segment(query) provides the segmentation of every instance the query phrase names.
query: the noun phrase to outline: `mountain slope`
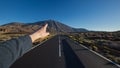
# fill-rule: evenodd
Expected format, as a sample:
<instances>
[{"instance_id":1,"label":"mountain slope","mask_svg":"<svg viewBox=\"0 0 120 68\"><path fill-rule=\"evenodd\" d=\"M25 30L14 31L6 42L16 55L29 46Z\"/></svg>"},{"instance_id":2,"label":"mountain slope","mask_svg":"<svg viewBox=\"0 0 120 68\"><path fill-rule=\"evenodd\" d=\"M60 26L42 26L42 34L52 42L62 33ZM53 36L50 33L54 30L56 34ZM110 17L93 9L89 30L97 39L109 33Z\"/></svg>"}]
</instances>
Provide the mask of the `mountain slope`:
<instances>
[{"instance_id":1,"label":"mountain slope","mask_svg":"<svg viewBox=\"0 0 120 68\"><path fill-rule=\"evenodd\" d=\"M34 31L46 23L48 23L48 26L47 31L51 32L52 33L65 32L65 33L70 32L85 32L89 30L87 30L82 28L78 29L74 28L71 27L56 21L52 20L44 20L46 21L41 21L33 23L25 23L27 24L23 23L20 23L16 22L10 23L0 26L0 32L9 32L7 33L11 32L9 33L18 32L22 32L29 33Z\"/></svg>"}]
</instances>

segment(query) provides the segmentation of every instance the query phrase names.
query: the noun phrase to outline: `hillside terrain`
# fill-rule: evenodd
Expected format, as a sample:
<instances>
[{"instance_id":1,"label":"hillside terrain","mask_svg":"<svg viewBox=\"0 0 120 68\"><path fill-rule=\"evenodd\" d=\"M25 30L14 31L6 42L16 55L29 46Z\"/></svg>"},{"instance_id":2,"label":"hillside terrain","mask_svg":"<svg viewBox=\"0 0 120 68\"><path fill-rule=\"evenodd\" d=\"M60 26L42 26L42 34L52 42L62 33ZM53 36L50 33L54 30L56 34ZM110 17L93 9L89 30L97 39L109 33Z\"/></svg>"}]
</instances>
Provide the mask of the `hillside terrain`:
<instances>
[{"instance_id":1,"label":"hillside terrain","mask_svg":"<svg viewBox=\"0 0 120 68\"><path fill-rule=\"evenodd\" d=\"M8 40L12 38L17 38L15 37L23 36L27 34L29 34L35 31L40 28L46 23L48 24L48 26L47 31L50 32L50 36L49 37L53 36L57 34L63 33L63 34L71 32L85 32L89 31L83 28L74 28L66 25L57 21L51 20L43 20L45 21L41 21L30 23L28 23L14 22L6 24L0 26L0 33L1 37L0 35L0 41L4 41ZM40 39L38 41L39 44L39 41L43 41Z\"/></svg>"},{"instance_id":2,"label":"hillside terrain","mask_svg":"<svg viewBox=\"0 0 120 68\"><path fill-rule=\"evenodd\" d=\"M40 21L32 23L24 23L14 22L3 25L0 26L0 32L7 33L30 33L34 31L39 28L46 23L48 23L48 26L47 31L51 32L49 33L55 33L53 34L63 32L65 33L70 32L87 32L88 30L81 28L73 28L71 27L56 21L52 20L46 20L44 21Z\"/></svg>"}]
</instances>

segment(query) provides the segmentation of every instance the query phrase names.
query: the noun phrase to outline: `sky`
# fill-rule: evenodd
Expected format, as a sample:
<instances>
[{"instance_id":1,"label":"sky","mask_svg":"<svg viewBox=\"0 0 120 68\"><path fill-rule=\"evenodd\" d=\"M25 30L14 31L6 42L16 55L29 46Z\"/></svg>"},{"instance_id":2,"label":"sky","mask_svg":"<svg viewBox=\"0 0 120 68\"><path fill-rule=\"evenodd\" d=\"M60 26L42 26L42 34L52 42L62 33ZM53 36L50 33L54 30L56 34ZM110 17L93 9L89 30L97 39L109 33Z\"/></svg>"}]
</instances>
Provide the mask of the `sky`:
<instances>
[{"instance_id":1,"label":"sky","mask_svg":"<svg viewBox=\"0 0 120 68\"><path fill-rule=\"evenodd\" d=\"M12 22L16 22L29 23L46 20L50 19L58 21L63 23L72 27L79 28L85 28L89 30L102 31L115 31L120 30L120 0L0 0L0 25Z\"/></svg>"}]
</instances>

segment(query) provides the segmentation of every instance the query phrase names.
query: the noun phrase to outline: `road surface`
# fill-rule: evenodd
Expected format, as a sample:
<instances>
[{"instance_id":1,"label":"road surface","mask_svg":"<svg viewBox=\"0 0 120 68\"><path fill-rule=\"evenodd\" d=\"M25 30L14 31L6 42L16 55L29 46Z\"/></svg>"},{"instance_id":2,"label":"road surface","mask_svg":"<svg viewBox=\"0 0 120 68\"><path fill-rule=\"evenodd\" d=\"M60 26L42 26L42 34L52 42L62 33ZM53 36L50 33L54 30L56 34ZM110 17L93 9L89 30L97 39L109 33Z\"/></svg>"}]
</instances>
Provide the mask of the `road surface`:
<instances>
[{"instance_id":1,"label":"road surface","mask_svg":"<svg viewBox=\"0 0 120 68\"><path fill-rule=\"evenodd\" d=\"M10 68L118 68L117 66L111 63L104 59L93 53L81 46L76 43L68 38L67 37L58 35L59 36L56 36L50 39L44 43L33 49L24 55L13 64Z\"/></svg>"}]
</instances>

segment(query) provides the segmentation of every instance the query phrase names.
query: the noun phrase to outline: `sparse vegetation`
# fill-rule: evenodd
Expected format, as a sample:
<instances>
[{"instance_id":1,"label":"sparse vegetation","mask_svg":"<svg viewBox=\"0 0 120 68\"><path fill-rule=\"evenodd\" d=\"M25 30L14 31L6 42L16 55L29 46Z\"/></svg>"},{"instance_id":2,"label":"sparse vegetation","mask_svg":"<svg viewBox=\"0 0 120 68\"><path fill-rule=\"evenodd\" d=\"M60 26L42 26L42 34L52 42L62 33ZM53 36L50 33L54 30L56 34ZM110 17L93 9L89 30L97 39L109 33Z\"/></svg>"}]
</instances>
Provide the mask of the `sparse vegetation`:
<instances>
[{"instance_id":1,"label":"sparse vegetation","mask_svg":"<svg viewBox=\"0 0 120 68\"><path fill-rule=\"evenodd\" d=\"M2 42L8 40L12 38L16 38L20 36L24 36L26 34L16 34L12 33L14 34L10 33L12 34L4 33L0 33L0 42Z\"/></svg>"},{"instance_id":2,"label":"sparse vegetation","mask_svg":"<svg viewBox=\"0 0 120 68\"><path fill-rule=\"evenodd\" d=\"M99 53L115 62L119 64L120 64L120 45L119 47L120 41L120 32L85 32L83 33L72 33L68 34L68 37L74 40L75 41L76 41L81 44L82 44L90 49L91 49Z\"/></svg>"},{"instance_id":3,"label":"sparse vegetation","mask_svg":"<svg viewBox=\"0 0 120 68\"><path fill-rule=\"evenodd\" d=\"M48 39L54 37L52 36L56 36L53 34L51 34L43 39L39 39L34 42L33 45L34 46L40 43L41 42L48 40Z\"/></svg>"},{"instance_id":4,"label":"sparse vegetation","mask_svg":"<svg viewBox=\"0 0 120 68\"><path fill-rule=\"evenodd\" d=\"M13 38L15 38L26 35L25 33L0 33L0 42L3 42ZM34 42L33 45L34 46L40 43L41 42L45 41L54 36L54 34L51 34L44 39L39 39Z\"/></svg>"}]
</instances>

